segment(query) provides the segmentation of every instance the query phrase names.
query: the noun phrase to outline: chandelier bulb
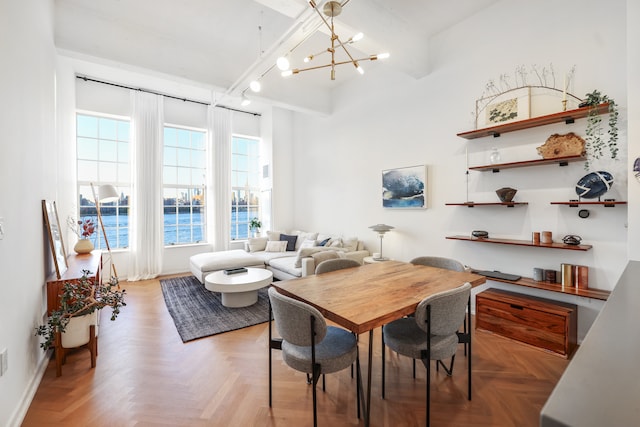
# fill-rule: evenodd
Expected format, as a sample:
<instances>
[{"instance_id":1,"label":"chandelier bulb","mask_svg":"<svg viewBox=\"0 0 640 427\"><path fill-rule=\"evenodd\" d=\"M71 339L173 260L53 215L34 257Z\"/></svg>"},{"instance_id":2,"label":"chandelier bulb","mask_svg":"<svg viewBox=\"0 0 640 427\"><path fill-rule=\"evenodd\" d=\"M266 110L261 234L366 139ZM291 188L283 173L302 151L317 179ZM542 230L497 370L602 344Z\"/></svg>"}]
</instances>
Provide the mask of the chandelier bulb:
<instances>
[{"instance_id":1,"label":"chandelier bulb","mask_svg":"<svg viewBox=\"0 0 640 427\"><path fill-rule=\"evenodd\" d=\"M362 32L358 32L360 33L355 34L351 39L352 42L356 42L362 39L364 36Z\"/></svg>"},{"instance_id":2,"label":"chandelier bulb","mask_svg":"<svg viewBox=\"0 0 640 427\"><path fill-rule=\"evenodd\" d=\"M281 73L282 77L288 77L292 75L293 73L293 71L291 70L286 70Z\"/></svg>"},{"instance_id":3,"label":"chandelier bulb","mask_svg":"<svg viewBox=\"0 0 640 427\"><path fill-rule=\"evenodd\" d=\"M250 82L250 89L254 92L260 92L261 88L261 84L259 81L255 80Z\"/></svg>"},{"instance_id":4,"label":"chandelier bulb","mask_svg":"<svg viewBox=\"0 0 640 427\"><path fill-rule=\"evenodd\" d=\"M386 59L390 57L390 53L386 52L385 53L381 53L377 55L377 59Z\"/></svg>"},{"instance_id":5,"label":"chandelier bulb","mask_svg":"<svg viewBox=\"0 0 640 427\"><path fill-rule=\"evenodd\" d=\"M277 67L282 71L285 71L289 69L290 65L289 61L286 56L281 56L283 57L279 57L276 62Z\"/></svg>"}]
</instances>

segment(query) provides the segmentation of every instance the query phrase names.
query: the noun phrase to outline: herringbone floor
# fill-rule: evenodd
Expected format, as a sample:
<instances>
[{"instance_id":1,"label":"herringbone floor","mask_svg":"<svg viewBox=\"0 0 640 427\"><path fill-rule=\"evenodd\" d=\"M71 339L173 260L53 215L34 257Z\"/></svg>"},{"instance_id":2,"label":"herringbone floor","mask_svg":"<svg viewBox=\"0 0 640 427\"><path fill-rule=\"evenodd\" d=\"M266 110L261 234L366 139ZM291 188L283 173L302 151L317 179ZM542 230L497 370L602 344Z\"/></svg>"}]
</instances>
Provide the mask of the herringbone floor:
<instances>
[{"instance_id":1,"label":"herringbone floor","mask_svg":"<svg viewBox=\"0 0 640 427\"><path fill-rule=\"evenodd\" d=\"M61 377L55 377L55 364L51 360L22 426L280 426L310 426L312 419L311 387L305 383L305 376L285 366L275 350L273 408L268 407L267 323L183 344L166 309L158 280L125 284L129 302L116 322L110 322L106 312L102 316L97 367L90 370L88 351L80 350L69 356ZM568 362L554 355L484 332L474 332L473 371L473 398L470 403L466 397L467 383L466 359L460 346L453 377L447 377L442 370L432 373L432 426L537 426L540 410ZM377 330L374 336L372 411L371 426L424 426L425 371L421 363L417 364L417 379L412 379L411 360L387 352L387 399L380 399L380 336ZM365 422L356 418L355 382L346 371L327 376L327 391L318 393L319 426L362 426ZM360 336L361 355L366 363L367 334Z\"/></svg>"}]
</instances>

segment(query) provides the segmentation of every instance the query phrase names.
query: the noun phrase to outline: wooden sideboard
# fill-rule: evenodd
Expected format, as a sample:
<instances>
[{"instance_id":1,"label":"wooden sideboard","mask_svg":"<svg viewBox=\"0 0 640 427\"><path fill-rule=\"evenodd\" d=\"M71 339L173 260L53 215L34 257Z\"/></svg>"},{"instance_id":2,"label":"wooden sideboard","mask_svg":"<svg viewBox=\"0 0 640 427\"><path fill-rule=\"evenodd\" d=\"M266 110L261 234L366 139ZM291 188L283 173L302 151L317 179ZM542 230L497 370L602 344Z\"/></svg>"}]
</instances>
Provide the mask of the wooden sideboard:
<instances>
[{"instance_id":1,"label":"wooden sideboard","mask_svg":"<svg viewBox=\"0 0 640 427\"><path fill-rule=\"evenodd\" d=\"M100 282L101 278L102 254L100 250L95 250L87 254L72 254L67 257L68 268L59 280L55 274L47 278L47 315L50 315L52 311L59 307L60 300L60 296L64 283L78 280L82 277L84 269L92 273L88 276Z\"/></svg>"}]
</instances>

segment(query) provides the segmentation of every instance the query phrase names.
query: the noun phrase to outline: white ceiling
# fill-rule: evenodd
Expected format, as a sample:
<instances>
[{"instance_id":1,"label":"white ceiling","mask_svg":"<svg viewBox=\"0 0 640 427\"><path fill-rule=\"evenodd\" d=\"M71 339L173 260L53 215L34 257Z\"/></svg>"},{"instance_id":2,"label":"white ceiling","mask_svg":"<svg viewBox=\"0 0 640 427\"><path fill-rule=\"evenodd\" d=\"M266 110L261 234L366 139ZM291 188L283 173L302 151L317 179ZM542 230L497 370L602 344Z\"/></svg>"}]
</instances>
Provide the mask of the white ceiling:
<instances>
[{"instance_id":1,"label":"white ceiling","mask_svg":"<svg viewBox=\"0 0 640 427\"><path fill-rule=\"evenodd\" d=\"M366 78L366 70L384 66L419 79L429 73L428 41L431 36L462 21L499 0L447 0L343 0L344 8L341 15L335 19L337 35L344 41L360 30L366 37L348 49L356 59L387 51L392 55L388 60L361 62L365 75L361 77L350 64L336 67L336 80L331 82L329 69L309 71L284 79L273 65L277 57L293 50L290 56L293 67L303 68L302 57L325 50L330 44L328 33L322 21L305 0L98 0L55 0L55 45L63 50L176 76L209 85L233 97L239 97L252 79L261 78L263 89L257 96L247 90L247 95L306 110L327 112L331 91L353 78ZM327 63L328 53L314 61L318 65ZM316 0L321 11L324 0Z\"/></svg>"}]
</instances>

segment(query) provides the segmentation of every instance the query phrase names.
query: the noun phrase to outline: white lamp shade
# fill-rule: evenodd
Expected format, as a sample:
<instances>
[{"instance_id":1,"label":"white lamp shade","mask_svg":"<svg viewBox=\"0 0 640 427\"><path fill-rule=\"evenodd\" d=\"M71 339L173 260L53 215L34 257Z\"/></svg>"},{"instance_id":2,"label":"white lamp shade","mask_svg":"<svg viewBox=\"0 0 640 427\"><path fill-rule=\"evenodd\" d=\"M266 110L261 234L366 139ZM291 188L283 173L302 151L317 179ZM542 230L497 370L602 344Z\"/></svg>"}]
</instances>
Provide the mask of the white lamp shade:
<instances>
[{"instance_id":1,"label":"white lamp shade","mask_svg":"<svg viewBox=\"0 0 640 427\"><path fill-rule=\"evenodd\" d=\"M106 203L115 201L119 199L118 193L115 187L109 184L100 185L98 189L98 201L102 203Z\"/></svg>"},{"instance_id":2,"label":"white lamp shade","mask_svg":"<svg viewBox=\"0 0 640 427\"><path fill-rule=\"evenodd\" d=\"M380 233L378 234L383 234L395 228L395 227L389 225L381 224L377 224L375 225L369 227L369 228L376 232Z\"/></svg>"}]
</instances>

